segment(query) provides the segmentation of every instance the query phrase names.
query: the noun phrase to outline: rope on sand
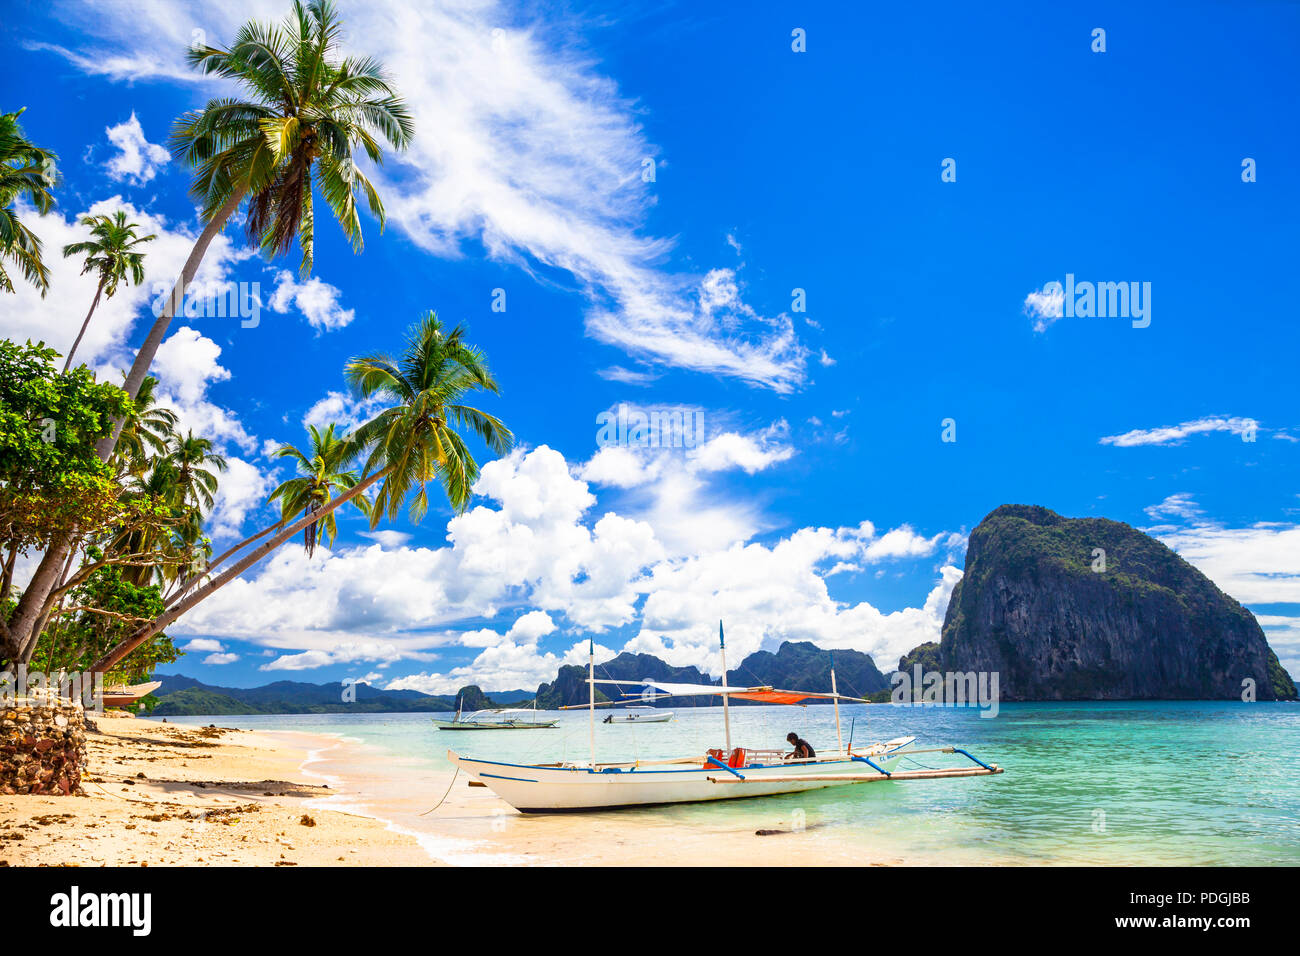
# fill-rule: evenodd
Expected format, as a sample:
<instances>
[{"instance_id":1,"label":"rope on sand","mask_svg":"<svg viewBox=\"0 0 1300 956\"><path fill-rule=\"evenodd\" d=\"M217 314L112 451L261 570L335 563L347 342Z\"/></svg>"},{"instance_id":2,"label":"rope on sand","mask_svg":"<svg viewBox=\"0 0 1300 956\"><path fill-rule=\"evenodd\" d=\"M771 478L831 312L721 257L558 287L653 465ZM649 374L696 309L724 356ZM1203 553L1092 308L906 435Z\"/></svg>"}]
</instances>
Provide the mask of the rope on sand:
<instances>
[{"instance_id":1,"label":"rope on sand","mask_svg":"<svg viewBox=\"0 0 1300 956\"><path fill-rule=\"evenodd\" d=\"M417 816L424 816L438 809L445 801L449 795L459 772L459 764L457 766L447 790L435 806Z\"/></svg>"}]
</instances>

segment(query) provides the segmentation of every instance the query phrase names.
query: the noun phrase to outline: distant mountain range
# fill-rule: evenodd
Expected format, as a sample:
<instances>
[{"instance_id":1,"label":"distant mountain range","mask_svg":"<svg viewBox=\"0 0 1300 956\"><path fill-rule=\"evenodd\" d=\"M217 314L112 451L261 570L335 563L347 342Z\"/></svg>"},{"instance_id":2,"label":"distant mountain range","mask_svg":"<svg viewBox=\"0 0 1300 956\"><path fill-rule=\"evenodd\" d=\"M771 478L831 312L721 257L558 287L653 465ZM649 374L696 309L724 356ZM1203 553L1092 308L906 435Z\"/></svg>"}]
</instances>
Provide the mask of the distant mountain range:
<instances>
[{"instance_id":1,"label":"distant mountain range","mask_svg":"<svg viewBox=\"0 0 1300 956\"><path fill-rule=\"evenodd\" d=\"M459 697L464 711L495 707L537 704L542 710L588 702L586 667L562 665L554 681L540 685L536 693L520 689L485 693L473 684L450 696L432 696L413 691L384 691L362 684L356 685L354 702L345 701L343 683L315 684L283 680L253 688L216 687L183 675L158 673L153 676L164 684L154 695L162 701L151 713L155 716L192 716L254 714L419 712L454 712ZM784 642L775 653L760 651L750 655L727 674L732 686L768 685L781 688L829 691L831 655L812 644ZM688 683L721 685L695 667L674 668L653 655L623 653L609 661L597 664L597 677L633 682L646 678ZM869 656L858 651L836 651L834 659L840 693L864 697L887 690L888 682ZM710 706L718 703L714 696L674 698L673 707ZM598 691L597 700L607 699Z\"/></svg>"},{"instance_id":2,"label":"distant mountain range","mask_svg":"<svg viewBox=\"0 0 1300 956\"><path fill-rule=\"evenodd\" d=\"M387 691L357 683L354 701L346 701L345 689L351 697L351 689L340 683L315 684L290 681L279 681L253 688L239 688L208 685L186 675L155 673L154 679L162 682L162 686L154 695L162 701L151 713L155 716L318 713L444 712L455 711L457 696L464 695L462 705L465 710L512 705L533 698L534 693L523 689L498 692L488 698L475 686L465 687L456 696L433 696L406 690Z\"/></svg>"}]
</instances>

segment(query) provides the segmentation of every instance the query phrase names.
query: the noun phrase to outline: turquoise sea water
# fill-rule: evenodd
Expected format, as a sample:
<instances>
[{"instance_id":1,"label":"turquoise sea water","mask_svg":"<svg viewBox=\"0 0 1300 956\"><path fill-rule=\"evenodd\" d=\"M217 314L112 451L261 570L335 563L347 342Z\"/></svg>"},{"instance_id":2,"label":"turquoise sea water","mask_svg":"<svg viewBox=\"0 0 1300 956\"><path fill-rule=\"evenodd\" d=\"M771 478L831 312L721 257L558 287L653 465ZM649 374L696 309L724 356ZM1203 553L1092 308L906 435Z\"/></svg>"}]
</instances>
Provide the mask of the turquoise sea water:
<instances>
[{"instance_id":1,"label":"turquoise sea water","mask_svg":"<svg viewBox=\"0 0 1300 956\"><path fill-rule=\"evenodd\" d=\"M451 778L446 749L514 763L587 758L589 739L586 712L558 712L559 729L515 732L438 732L427 714L259 716L172 718L174 722L328 734L344 739L307 768L329 776L350 807L420 836L433 855L456 862L679 862L667 840L730 860L751 845L776 862L1030 863L1300 865L1300 705L1218 702L1006 704L995 719L981 718L978 709L849 705L842 709L842 731L859 745L910 733L920 748L954 744L1007 771L999 776L865 784L784 796L564 817L520 816L483 789L465 791L462 777L447 805L432 815L418 816L441 797ZM668 725L596 725L597 759L648 759L695 754L723 745L720 708L684 708ZM732 710L732 743L755 748L781 748L790 729L826 750L836 743L833 709L820 707L738 707ZM924 766L958 766L962 758L930 753L917 758ZM754 830L795 825L801 832L755 840Z\"/></svg>"}]
</instances>

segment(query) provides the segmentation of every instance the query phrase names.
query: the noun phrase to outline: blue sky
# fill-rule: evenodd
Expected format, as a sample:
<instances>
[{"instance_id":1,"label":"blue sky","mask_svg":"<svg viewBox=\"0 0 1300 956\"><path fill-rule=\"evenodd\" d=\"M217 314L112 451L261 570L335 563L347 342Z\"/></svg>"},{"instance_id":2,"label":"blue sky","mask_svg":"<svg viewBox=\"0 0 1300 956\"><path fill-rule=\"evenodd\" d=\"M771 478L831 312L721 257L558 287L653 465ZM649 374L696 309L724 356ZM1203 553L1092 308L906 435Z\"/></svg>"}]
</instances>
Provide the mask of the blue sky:
<instances>
[{"instance_id":1,"label":"blue sky","mask_svg":"<svg viewBox=\"0 0 1300 956\"><path fill-rule=\"evenodd\" d=\"M416 116L416 144L382 171L389 228L367 222L365 253L353 255L334 224L319 215L313 279L296 276L297 256L267 264L230 228L205 262L207 283L260 282L263 306L256 329L223 318L177 320L157 366L170 402L194 428L218 438L233 462L211 525L218 549L268 522L264 493L288 473L265 450L303 437L303 420L357 420L339 370L352 354L399 347L403 330L428 308L471 328L504 388L484 404L515 430L521 450L486 471L471 514L369 528L350 515L331 554L288 548L172 628L191 651L175 668L218 684L369 676L375 683L444 692L472 680L490 688L532 686L594 641L717 669L712 634L720 616L741 653L795 639L871 651L881 666L938 631L970 528L1001 502L1040 503L1070 516L1105 516L1156 532L1256 613L1293 673L1300 663L1300 413L1296 403L1294 293L1300 143L1293 114L1300 8L1279 4L921 6L896 10L769 4L702 13L696 6L424 4L343 4L350 47L383 57ZM220 46L247 17L278 18L288 3L227 1L198 5L25 5L0 26L8 59L2 108L24 107L28 135L61 154L60 208L36 226L51 250L76 236L75 216L121 205L159 234L149 280L170 282L197 226L184 169L159 152L175 115L225 91L187 72L182 53L196 32ZM618 406L698 412L706 443L695 449L597 448L597 414ZM23 292L0 303L4 334L69 342L93 292L67 263L45 302ZM1075 281L1150 283L1149 326L1121 317L1056 316L1043 289ZM86 359L106 373L125 365L142 334L151 294L137 289L108 303L88 337Z\"/></svg>"}]
</instances>

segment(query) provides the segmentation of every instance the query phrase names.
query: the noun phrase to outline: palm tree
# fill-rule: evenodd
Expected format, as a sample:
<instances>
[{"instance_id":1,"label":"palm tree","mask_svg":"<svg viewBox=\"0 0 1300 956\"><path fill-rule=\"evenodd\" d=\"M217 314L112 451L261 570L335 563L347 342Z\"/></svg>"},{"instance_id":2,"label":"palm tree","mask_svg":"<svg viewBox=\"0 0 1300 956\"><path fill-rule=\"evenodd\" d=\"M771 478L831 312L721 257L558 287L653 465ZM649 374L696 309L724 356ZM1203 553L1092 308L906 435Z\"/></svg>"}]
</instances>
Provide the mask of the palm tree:
<instances>
[{"instance_id":1,"label":"palm tree","mask_svg":"<svg viewBox=\"0 0 1300 956\"><path fill-rule=\"evenodd\" d=\"M466 395L477 390L500 392L481 351L465 343L462 326L445 333L435 313L430 310L411 331L400 359L378 354L354 359L345 365L345 375L360 397L388 397L395 403L356 431L350 442L358 455L370 450L362 478L350 488L284 527L284 520L271 527L275 534L230 567L168 606L167 610L96 661L90 670L103 673L189 610L306 528L364 494L372 485L383 482L370 511L372 528L384 512L395 517L409 497L411 518L418 521L428 509L426 482L440 481L456 513L466 509L479 467L455 426L469 427L496 453L504 454L513 446L513 435L497 417L459 402ZM240 545L266 535L265 530Z\"/></svg>"},{"instance_id":2,"label":"palm tree","mask_svg":"<svg viewBox=\"0 0 1300 956\"><path fill-rule=\"evenodd\" d=\"M308 274L313 262L314 222L313 183L357 251L362 248L362 235L357 200L361 193L383 229L384 208L376 190L353 160L359 148L375 163L383 162L379 136L396 149L404 149L413 137L413 125L405 104L395 94L379 62L370 57L338 57L342 25L332 0L294 0L293 11L279 27L251 21L242 26L229 50L203 46L189 51L189 63L200 71L235 81L247 93L247 99L212 99L202 111L190 111L179 118L172 134L172 151L196 170L191 192L202 205L206 225L182 271L182 275L146 339L127 378L126 390L134 396L208 247L243 200L248 197L247 234L271 256L287 252L296 236L303 253L301 271Z\"/></svg>"},{"instance_id":3,"label":"palm tree","mask_svg":"<svg viewBox=\"0 0 1300 956\"><path fill-rule=\"evenodd\" d=\"M183 437L173 436L167 458L176 471L176 485L179 505L188 504L199 510L211 510L218 485L217 475L208 466L223 472L228 467L224 457L213 452L213 443L211 439L194 436L191 430Z\"/></svg>"},{"instance_id":4,"label":"palm tree","mask_svg":"<svg viewBox=\"0 0 1300 956\"><path fill-rule=\"evenodd\" d=\"M119 461L118 470L139 475L149 468L150 455L161 455L174 438L174 429L178 419L174 411L157 405L156 389L159 379L148 375L142 383L131 412L125 420L115 451Z\"/></svg>"},{"instance_id":5,"label":"palm tree","mask_svg":"<svg viewBox=\"0 0 1300 956\"><path fill-rule=\"evenodd\" d=\"M103 214L83 217L81 224L90 228L92 240L64 245L63 256L86 255L82 273L97 272L99 279L95 296L78 335L66 357L64 372L68 371L74 354L82 339L101 297L112 298L122 280L139 285L144 281L143 253L135 248L156 238L155 233L141 237L136 234L137 223L127 223L125 211L118 210L111 216Z\"/></svg>"},{"instance_id":6,"label":"palm tree","mask_svg":"<svg viewBox=\"0 0 1300 956\"><path fill-rule=\"evenodd\" d=\"M335 491L348 491L358 483L357 473L349 467L357 454L357 447L350 439L335 435L336 425L332 424L323 430L314 425L308 425L311 442L310 453L305 453L291 445L283 445L273 457L294 459L298 466L298 475L282 483L270 495L268 502L281 501L282 524L299 514L317 514L333 499ZM304 546L310 557L319 539L328 548L338 533L335 514L330 510L320 520L307 525L304 534ZM357 496L350 502L368 517L370 511L368 498Z\"/></svg>"},{"instance_id":7,"label":"palm tree","mask_svg":"<svg viewBox=\"0 0 1300 956\"><path fill-rule=\"evenodd\" d=\"M55 154L34 145L27 140L17 120L26 108L10 113L0 114L0 289L14 293L14 286L4 267L4 260L8 259L16 265L26 279L40 289L42 296L49 290L49 272L42 259L42 251L40 239L20 221L15 210L16 200L24 195L43 216L53 207L54 200L49 190L55 183Z\"/></svg>"},{"instance_id":8,"label":"palm tree","mask_svg":"<svg viewBox=\"0 0 1300 956\"><path fill-rule=\"evenodd\" d=\"M496 417L458 402L465 394L480 389L496 393L500 390L489 372L482 351L465 343L463 325L445 333L436 313L430 310L410 332L406 349L399 359L380 354L353 359L345 367L345 378L360 397L370 399L380 395L396 403L356 431L357 442L372 449L365 471L386 470L385 479L377 494L371 516L372 528L386 510L392 520L415 488L409 504L411 520L418 521L428 509L427 482L439 479L453 508L459 513L467 506L479 468L460 434L451 425L468 426L498 455L508 451L514 440L509 430Z\"/></svg>"}]
</instances>

